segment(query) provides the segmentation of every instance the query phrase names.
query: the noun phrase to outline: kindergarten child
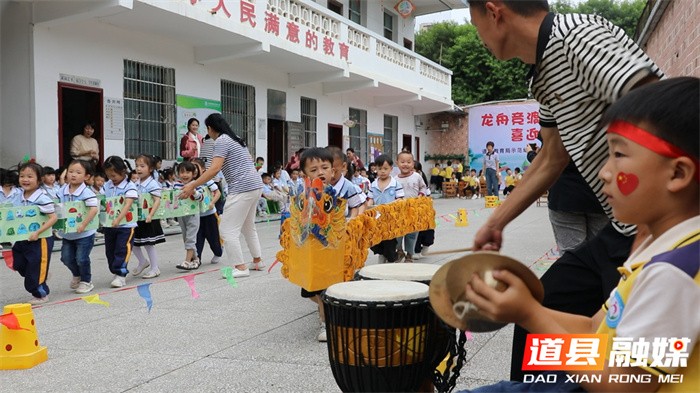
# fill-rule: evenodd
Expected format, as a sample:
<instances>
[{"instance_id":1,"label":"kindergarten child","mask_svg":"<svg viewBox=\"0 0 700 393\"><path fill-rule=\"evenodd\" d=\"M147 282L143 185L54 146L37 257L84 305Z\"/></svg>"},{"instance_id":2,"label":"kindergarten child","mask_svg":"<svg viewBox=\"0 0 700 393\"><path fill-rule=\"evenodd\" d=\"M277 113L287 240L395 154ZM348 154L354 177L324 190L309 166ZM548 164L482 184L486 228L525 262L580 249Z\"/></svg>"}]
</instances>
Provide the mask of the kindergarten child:
<instances>
[{"instance_id":1,"label":"kindergarten child","mask_svg":"<svg viewBox=\"0 0 700 393\"><path fill-rule=\"evenodd\" d=\"M393 161L390 156L383 154L374 159L378 169L378 178L371 184L369 192L367 196L368 202L368 207L375 205L387 204L399 199L403 199L404 193L402 185L394 178L390 176L393 165ZM396 262L398 260L397 247L397 239L385 240L370 248L375 254L379 254L378 259L378 263Z\"/></svg>"},{"instance_id":2,"label":"kindergarten child","mask_svg":"<svg viewBox=\"0 0 700 393\"><path fill-rule=\"evenodd\" d=\"M82 201L88 209L88 214L77 226L77 233L62 233L61 260L72 273L72 279L69 287L79 294L87 293L93 290L94 286L91 279L91 265L90 254L94 245L96 229L85 230L86 226L98 215L99 204L95 194L86 183L94 169L91 161L81 160L74 160L68 166L66 172L66 184L58 191L58 198L61 203L77 201Z\"/></svg>"},{"instance_id":3,"label":"kindergarten child","mask_svg":"<svg viewBox=\"0 0 700 393\"><path fill-rule=\"evenodd\" d=\"M334 159L333 154L327 149L314 147L304 150L300 159L300 167L311 182L317 178L321 180L325 186L329 185L330 180L334 175L333 163ZM325 322L325 315L321 296L323 290L314 291L310 292L301 287L301 296L309 299L317 304L319 312L320 329L317 338L318 342L327 342L327 337Z\"/></svg>"},{"instance_id":4,"label":"kindergarten child","mask_svg":"<svg viewBox=\"0 0 700 393\"><path fill-rule=\"evenodd\" d=\"M181 230L186 252L185 260L176 266L178 269L189 270L194 270L200 268L201 262L195 255L197 238L200 223L199 212L195 214L179 217L178 220ZM179 180L174 185L174 190L180 190L187 184L198 178L200 174L198 167L193 163L189 161L184 161L177 167ZM203 195L201 189L197 188L194 194L191 198L196 201L203 201Z\"/></svg>"},{"instance_id":5,"label":"kindergarten child","mask_svg":"<svg viewBox=\"0 0 700 393\"><path fill-rule=\"evenodd\" d=\"M104 195L104 185L106 180L106 176L105 174L101 172L96 172L93 177L92 175L93 184L91 187L91 191L97 195Z\"/></svg>"},{"instance_id":6,"label":"kindergarten child","mask_svg":"<svg viewBox=\"0 0 700 393\"><path fill-rule=\"evenodd\" d=\"M502 382L473 391L543 392L566 391L604 392L609 391L647 392L664 391L697 391L700 384L700 350L697 344L700 334L700 315L697 309L700 299L700 214L699 135L700 79L685 77L654 82L634 89L608 108L600 125L606 130L609 151L608 160L598 174L616 220L627 223L646 226L650 234L632 253L619 269L622 278L600 310L592 318L548 309L535 300L519 277L506 270L493 270L493 277L507 285L504 293L492 288L475 275L466 287L466 299L477 307L481 315L495 321L517 323L532 333L553 335L602 333L608 337L603 369L594 373L599 378L590 378L591 371L565 378L562 372L547 372L530 383ZM629 383L620 385L613 376L629 376ZM612 350L616 343L621 350L617 355ZM682 377L661 379L672 374Z\"/></svg>"},{"instance_id":7,"label":"kindergarten child","mask_svg":"<svg viewBox=\"0 0 700 393\"><path fill-rule=\"evenodd\" d=\"M222 195L214 180L209 180L205 185L211 192L212 198L209 204L208 210L200 213L200 222L196 242L196 252L197 258L200 262L205 240L209 243L209 246L214 255L211 260L212 265L218 263L222 255L222 242L219 231L219 217L216 211L216 203ZM200 158L195 158L190 161L195 164L201 174L206 170L205 162Z\"/></svg>"},{"instance_id":8,"label":"kindergarten child","mask_svg":"<svg viewBox=\"0 0 700 393\"><path fill-rule=\"evenodd\" d=\"M19 186L19 175L16 170L4 169L0 169L0 183L2 187L0 191L0 204L7 203L12 203L16 195L22 192L22 190Z\"/></svg>"},{"instance_id":9,"label":"kindergarten child","mask_svg":"<svg viewBox=\"0 0 700 393\"><path fill-rule=\"evenodd\" d=\"M398 165L400 172L396 179L400 183L404 193L404 198L416 198L420 196L424 196L429 192L420 174L414 171L414 160L412 154L407 151L401 151L398 156ZM413 232L397 238L397 250L398 262L405 258L404 263L414 263L414 253L418 232Z\"/></svg>"},{"instance_id":10,"label":"kindergarten child","mask_svg":"<svg viewBox=\"0 0 700 393\"><path fill-rule=\"evenodd\" d=\"M155 245L165 242L164 234L159 220L152 221L153 216L159 208L161 200L161 187L154 175L156 162L154 156L142 154L135 159L136 173L138 174L139 180L136 185L139 194L149 194L153 197L154 201L153 205L144 220L139 220L134 235L134 247L133 252L139 262L138 266L132 271L132 275L137 276L150 266L150 270L142 276L143 280L157 277L161 274L158 265L158 259ZM149 258L145 257L141 248L143 246Z\"/></svg>"},{"instance_id":11,"label":"kindergarten child","mask_svg":"<svg viewBox=\"0 0 700 393\"><path fill-rule=\"evenodd\" d=\"M515 188L515 177L510 169L507 169L506 172L507 176L505 178L505 187L503 191L503 195L505 196Z\"/></svg>"},{"instance_id":12,"label":"kindergarten child","mask_svg":"<svg viewBox=\"0 0 700 393\"><path fill-rule=\"evenodd\" d=\"M110 285L116 288L120 288L126 285L127 266L134 243L134 233L137 226L135 222L120 224L127 215L133 203L138 201L137 186L127 178L128 174L131 169L130 164L119 156L111 156L106 159L103 167L106 175L109 180L104 186L106 198L124 196L124 203L118 216L113 219L110 226L103 229L105 240L105 252L110 272L115 275Z\"/></svg>"},{"instance_id":13,"label":"kindergarten child","mask_svg":"<svg viewBox=\"0 0 700 393\"><path fill-rule=\"evenodd\" d=\"M12 206L37 206L40 213L48 216L48 220L35 231L30 234L28 240L16 241L12 247L12 254L14 261L13 267L24 279L24 288L34 296L27 302L34 305L48 302L49 288L46 282L54 239L50 237L46 238L38 238L41 233L51 228L57 221L54 203L40 188L43 168L35 162L27 162L19 165L19 183L22 191L16 193L12 202Z\"/></svg>"},{"instance_id":14,"label":"kindergarten child","mask_svg":"<svg viewBox=\"0 0 700 393\"><path fill-rule=\"evenodd\" d=\"M287 205L288 199L288 195L278 189L274 188L270 174L266 173L262 174L263 188L261 196L261 199L258 204L258 212L261 213L261 208L266 212L267 208L266 201L269 200L275 201L277 204L280 212L284 210Z\"/></svg>"},{"instance_id":15,"label":"kindergarten child","mask_svg":"<svg viewBox=\"0 0 700 393\"><path fill-rule=\"evenodd\" d=\"M41 187L48 197L53 200L58 199L57 195L60 189L60 188L56 183L56 170L52 167L46 165L43 169L42 183Z\"/></svg>"},{"instance_id":16,"label":"kindergarten child","mask_svg":"<svg viewBox=\"0 0 700 393\"><path fill-rule=\"evenodd\" d=\"M343 153L341 149L335 146L329 146L325 148L330 151L333 156L333 172L330 181L330 183L336 191L336 195L341 198L346 199L346 217L351 218L355 217L364 211L364 204L367 198L360 188L345 178L343 174L347 169L347 156Z\"/></svg>"}]
</instances>

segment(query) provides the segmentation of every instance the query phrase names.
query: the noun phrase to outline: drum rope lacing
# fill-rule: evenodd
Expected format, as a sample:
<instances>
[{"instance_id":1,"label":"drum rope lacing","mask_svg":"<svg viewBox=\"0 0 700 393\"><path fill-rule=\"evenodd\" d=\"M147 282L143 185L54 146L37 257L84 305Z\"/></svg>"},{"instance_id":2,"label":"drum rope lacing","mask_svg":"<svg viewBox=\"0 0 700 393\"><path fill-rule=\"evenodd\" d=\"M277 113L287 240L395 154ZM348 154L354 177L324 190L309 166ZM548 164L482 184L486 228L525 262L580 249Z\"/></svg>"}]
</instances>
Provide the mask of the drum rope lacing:
<instances>
[{"instance_id":1,"label":"drum rope lacing","mask_svg":"<svg viewBox=\"0 0 700 393\"><path fill-rule=\"evenodd\" d=\"M434 375L434 385L438 392L443 393L448 393L452 391L456 385L456 381L460 375L460 372L466 359L466 352L465 345L467 341L466 335L462 331L458 331L459 337L457 341L457 345L450 348L450 356L447 361L444 375L439 372L440 371L435 370ZM453 371L452 369L452 364L454 359L456 359L456 363Z\"/></svg>"}]
</instances>

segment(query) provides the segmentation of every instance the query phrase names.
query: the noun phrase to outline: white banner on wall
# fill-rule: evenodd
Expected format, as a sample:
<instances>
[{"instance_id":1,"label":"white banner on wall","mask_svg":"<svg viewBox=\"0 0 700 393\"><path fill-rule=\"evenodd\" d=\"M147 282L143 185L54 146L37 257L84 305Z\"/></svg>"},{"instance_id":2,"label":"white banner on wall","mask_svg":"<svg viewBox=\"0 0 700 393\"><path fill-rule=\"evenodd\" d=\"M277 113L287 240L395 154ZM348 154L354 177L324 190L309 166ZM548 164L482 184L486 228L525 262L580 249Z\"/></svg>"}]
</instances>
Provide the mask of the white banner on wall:
<instances>
[{"instance_id":1,"label":"white banner on wall","mask_svg":"<svg viewBox=\"0 0 700 393\"><path fill-rule=\"evenodd\" d=\"M469 144L472 155L468 164L478 172L483 166L483 158L486 152L486 144L490 141L494 142L494 149L499 155L500 164L502 168L506 167L512 169L518 167L525 170L529 163L527 162L525 149L527 144L532 143L540 144L537 138L540 129L539 122L539 107L537 101L526 101L528 102L477 106L469 108Z\"/></svg>"},{"instance_id":2,"label":"white banner on wall","mask_svg":"<svg viewBox=\"0 0 700 393\"><path fill-rule=\"evenodd\" d=\"M103 111L104 115L103 123L104 135L104 139L109 140L124 140L124 103L122 98L104 97L104 107Z\"/></svg>"}]
</instances>

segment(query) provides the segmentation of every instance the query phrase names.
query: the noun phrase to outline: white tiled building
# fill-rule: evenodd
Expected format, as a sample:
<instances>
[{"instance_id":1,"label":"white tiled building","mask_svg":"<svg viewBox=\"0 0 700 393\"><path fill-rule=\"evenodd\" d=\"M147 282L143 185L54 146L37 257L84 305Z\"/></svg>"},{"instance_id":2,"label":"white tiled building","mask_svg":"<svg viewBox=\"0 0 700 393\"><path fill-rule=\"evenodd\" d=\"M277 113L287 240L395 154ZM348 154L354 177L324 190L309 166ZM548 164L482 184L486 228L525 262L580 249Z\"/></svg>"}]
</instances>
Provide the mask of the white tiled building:
<instances>
[{"instance_id":1,"label":"white tiled building","mask_svg":"<svg viewBox=\"0 0 700 393\"><path fill-rule=\"evenodd\" d=\"M414 116L452 109L450 71L412 52L416 16L454 8L465 8L464 0L364 0L102 0L74 1L0 0L0 82L0 166L13 166L27 154L45 165L58 166L69 160L68 147L73 136L81 132L81 123L87 120L96 121L102 158L110 155L131 156L144 152L175 160L179 149L178 96L200 97L219 105L236 132L247 139L253 155L266 157L268 163L285 160L291 152L302 146L324 146L329 144L354 147L366 164L371 147L393 153L408 143L414 152L421 152L421 133L416 132ZM413 4L416 8L406 19L399 14L399 8Z\"/></svg>"}]
</instances>

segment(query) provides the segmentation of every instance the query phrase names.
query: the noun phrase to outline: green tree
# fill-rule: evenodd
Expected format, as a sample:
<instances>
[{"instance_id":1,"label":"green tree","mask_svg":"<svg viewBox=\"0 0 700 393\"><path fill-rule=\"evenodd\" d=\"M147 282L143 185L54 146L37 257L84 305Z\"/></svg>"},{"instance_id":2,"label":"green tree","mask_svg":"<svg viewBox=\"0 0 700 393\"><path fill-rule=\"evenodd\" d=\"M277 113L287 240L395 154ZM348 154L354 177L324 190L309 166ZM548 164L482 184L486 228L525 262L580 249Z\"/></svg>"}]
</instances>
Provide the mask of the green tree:
<instances>
[{"instance_id":1,"label":"green tree","mask_svg":"<svg viewBox=\"0 0 700 393\"><path fill-rule=\"evenodd\" d=\"M433 25L427 30L416 33L415 40L417 53L453 71L452 84L452 98L457 103L466 105L490 101L519 99L528 97L527 76L530 66L523 63L518 59L503 62L496 59L483 45L474 26L467 23L461 25L454 22L446 22ZM640 16L645 4L645 0L587 0L574 7L571 0L556 0L550 6L553 12L562 13L579 13L598 14L624 29L629 36L633 35Z\"/></svg>"}]
</instances>

